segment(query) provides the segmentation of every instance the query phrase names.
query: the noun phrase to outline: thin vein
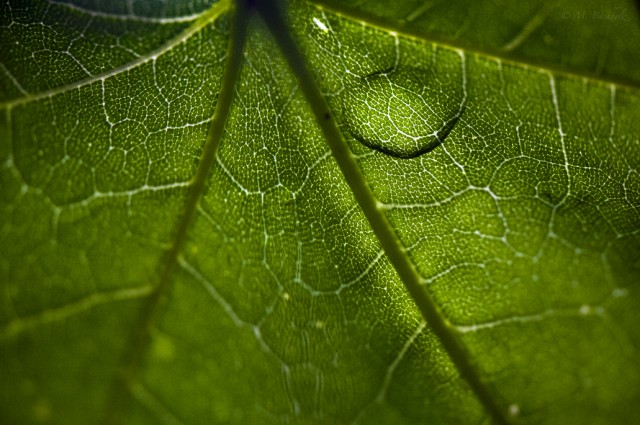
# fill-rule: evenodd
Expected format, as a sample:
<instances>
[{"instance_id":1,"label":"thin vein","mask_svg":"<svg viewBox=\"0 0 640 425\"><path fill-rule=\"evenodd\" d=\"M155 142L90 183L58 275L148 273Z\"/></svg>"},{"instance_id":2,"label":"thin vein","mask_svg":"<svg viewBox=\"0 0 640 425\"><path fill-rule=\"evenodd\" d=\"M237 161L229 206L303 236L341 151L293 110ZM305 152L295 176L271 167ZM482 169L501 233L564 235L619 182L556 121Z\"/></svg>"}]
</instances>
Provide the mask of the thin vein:
<instances>
[{"instance_id":1,"label":"thin vein","mask_svg":"<svg viewBox=\"0 0 640 425\"><path fill-rule=\"evenodd\" d=\"M459 333L467 333L479 331L512 324L530 324L536 322L540 322L552 318L582 317L591 316L604 316L604 309L599 306L591 306L586 304L576 309L549 309L537 314L522 316L515 316L482 323L467 325L460 325L454 326Z\"/></svg>"},{"instance_id":2,"label":"thin vein","mask_svg":"<svg viewBox=\"0 0 640 425\"><path fill-rule=\"evenodd\" d=\"M152 413L159 422L164 425L185 425L185 423L176 417L176 415L167 408L157 397L152 394L140 383L137 383L132 386L131 390L134 396L148 411Z\"/></svg>"},{"instance_id":3,"label":"thin vein","mask_svg":"<svg viewBox=\"0 0 640 425\"><path fill-rule=\"evenodd\" d=\"M562 199L555 207L556 209L566 202L567 198L571 195L572 187L572 183L569 160L565 140L566 133L564 132L562 122L556 86L556 81L553 75L549 74L551 94L558 127L558 132L563 156L565 173L567 178L567 191Z\"/></svg>"},{"instance_id":4,"label":"thin vein","mask_svg":"<svg viewBox=\"0 0 640 425\"><path fill-rule=\"evenodd\" d=\"M22 334L35 328L48 324L61 321L73 316L87 312L96 307L114 302L130 300L142 298L151 294L153 287L148 285L142 287L122 289L109 292L95 293L86 297L58 307L48 309L29 316L12 319L4 328L0 329L0 342L17 337Z\"/></svg>"},{"instance_id":5,"label":"thin vein","mask_svg":"<svg viewBox=\"0 0 640 425\"><path fill-rule=\"evenodd\" d=\"M22 86L12 73L9 71L3 63L0 63L0 67L7 76L22 95L28 96L29 94Z\"/></svg>"},{"instance_id":6,"label":"thin vein","mask_svg":"<svg viewBox=\"0 0 640 425\"><path fill-rule=\"evenodd\" d=\"M511 40L503 45L501 49L507 52L511 52L523 44L544 22L548 16L552 8L548 7L544 8L537 13L527 22L519 33Z\"/></svg>"},{"instance_id":7,"label":"thin vein","mask_svg":"<svg viewBox=\"0 0 640 425\"><path fill-rule=\"evenodd\" d=\"M382 385L375 399L376 402L382 402L384 399L396 369L405 356L410 347L412 346L417 338L423 331L426 326L426 322L422 321L416 328L407 340L386 372Z\"/></svg>"},{"instance_id":8,"label":"thin vein","mask_svg":"<svg viewBox=\"0 0 640 425\"><path fill-rule=\"evenodd\" d=\"M66 8L78 13L90 16L91 17L124 21L130 21L143 23L164 24L168 24L190 22L195 20L202 16L205 12L187 15L172 17L150 17L131 14L123 15L92 10L77 5L54 0L48 0L48 3L54 5Z\"/></svg>"}]
</instances>

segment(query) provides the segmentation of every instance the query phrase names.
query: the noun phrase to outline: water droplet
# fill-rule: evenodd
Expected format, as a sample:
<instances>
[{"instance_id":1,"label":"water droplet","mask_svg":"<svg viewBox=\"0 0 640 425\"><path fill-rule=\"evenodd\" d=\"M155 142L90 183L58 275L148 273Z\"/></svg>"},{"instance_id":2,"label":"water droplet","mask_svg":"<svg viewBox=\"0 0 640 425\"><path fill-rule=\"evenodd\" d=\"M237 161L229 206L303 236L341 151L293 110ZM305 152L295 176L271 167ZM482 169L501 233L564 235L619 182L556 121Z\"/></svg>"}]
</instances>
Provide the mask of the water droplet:
<instances>
[{"instance_id":1,"label":"water droplet","mask_svg":"<svg viewBox=\"0 0 640 425\"><path fill-rule=\"evenodd\" d=\"M427 70L410 66L399 66L360 77L353 77L344 100L344 107L347 129L352 136L366 146L392 156L400 158L414 158L432 150L443 142L455 125L464 110L466 97L462 69L458 68L457 75L439 75L435 66Z\"/></svg>"}]
</instances>

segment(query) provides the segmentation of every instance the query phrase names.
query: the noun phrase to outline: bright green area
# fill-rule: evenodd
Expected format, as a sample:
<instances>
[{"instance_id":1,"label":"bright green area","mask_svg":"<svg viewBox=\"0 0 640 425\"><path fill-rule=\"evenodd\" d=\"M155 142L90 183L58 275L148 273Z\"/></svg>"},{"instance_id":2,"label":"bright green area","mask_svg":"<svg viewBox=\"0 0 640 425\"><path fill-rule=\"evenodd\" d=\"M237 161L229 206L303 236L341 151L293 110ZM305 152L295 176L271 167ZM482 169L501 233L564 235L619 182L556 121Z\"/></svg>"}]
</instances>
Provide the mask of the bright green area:
<instances>
[{"instance_id":1,"label":"bright green area","mask_svg":"<svg viewBox=\"0 0 640 425\"><path fill-rule=\"evenodd\" d=\"M108 410L116 377L154 287L164 278L170 282L149 329L151 340L126 390L122 424L266 423L477 424L493 422L421 315L383 251L329 150L315 117L272 37L257 16L251 17L245 55L223 138L180 253L170 257L221 87L231 23L228 2L205 6L197 2L167 10L153 3L131 2L133 11L115 2L108 10L80 2L75 7L18 2L2 6L2 44L23 43L0 52L0 283L0 423L99 424ZM289 25L345 139L406 251L445 316L451 334L460 340L475 370L510 422L528 424L627 424L640 415L640 330L640 174L640 90L510 62L512 58L539 59L516 49L499 59L391 31L299 1L289 5ZM621 28L608 54L612 76L636 79ZM552 55L539 50L546 62L590 73L589 61L570 63L564 44ZM477 36L496 40L488 21ZM386 6L388 21L405 12ZM416 18L410 32L431 28ZM170 276L162 276L168 260L176 263ZM527 23L505 19L515 32ZM464 41L486 49L480 39ZM522 10L538 9L536 1Z\"/></svg>"}]
</instances>

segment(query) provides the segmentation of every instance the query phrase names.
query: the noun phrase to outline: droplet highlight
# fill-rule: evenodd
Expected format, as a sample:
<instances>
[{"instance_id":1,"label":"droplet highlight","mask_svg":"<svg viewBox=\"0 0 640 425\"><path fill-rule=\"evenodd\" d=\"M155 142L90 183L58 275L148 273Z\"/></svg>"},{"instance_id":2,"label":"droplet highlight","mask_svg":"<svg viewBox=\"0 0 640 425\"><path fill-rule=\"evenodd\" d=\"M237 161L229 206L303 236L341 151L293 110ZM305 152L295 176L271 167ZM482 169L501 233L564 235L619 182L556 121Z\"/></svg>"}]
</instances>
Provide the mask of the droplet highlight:
<instances>
[{"instance_id":1,"label":"droplet highlight","mask_svg":"<svg viewBox=\"0 0 640 425\"><path fill-rule=\"evenodd\" d=\"M347 89L347 94L344 98L344 108L347 130L357 140L367 147L398 158L408 159L417 157L433 150L445 140L460 118L464 110L466 97L462 72L440 76L435 66L428 69L400 65L361 77L353 77Z\"/></svg>"}]
</instances>

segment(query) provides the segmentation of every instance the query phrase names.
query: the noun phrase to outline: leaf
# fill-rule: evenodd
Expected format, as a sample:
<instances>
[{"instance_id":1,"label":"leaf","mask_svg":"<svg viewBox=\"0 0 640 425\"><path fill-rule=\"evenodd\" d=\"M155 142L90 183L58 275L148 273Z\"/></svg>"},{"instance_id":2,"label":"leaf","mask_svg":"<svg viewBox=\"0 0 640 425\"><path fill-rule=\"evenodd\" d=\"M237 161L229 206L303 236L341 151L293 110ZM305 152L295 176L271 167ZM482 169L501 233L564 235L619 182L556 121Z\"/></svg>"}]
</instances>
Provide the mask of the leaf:
<instances>
[{"instance_id":1,"label":"leaf","mask_svg":"<svg viewBox=\"0 0 640 425\"><path fill-rule=\"evenodd\" d=\"M505 11L505 26L491 26L473 6L467 14L453 1L444 14L422 12L421 19L396 20L424 10L402 3L378 9L377 3L316 5L295 0L286 6L286 24L268 2L250 10L225 0L213 4L8 2L2 9L0 160L0 376L2 423L432 423L623 424L637 418L640 386L638 288L640 265L639 91L632 53L637 49L637 16L624 9L631 22L595 19L589 30L574 18L564 34L558 29L561 19L536 2ZM603 35L612 42L599 53L581 48L583 42ZM568 1L555 7L581 17L583 12ZM450 34L456 16L472 30ZM554 50L543 44L547 30L562 49ZM528 31L518 48L499 49ZM533 29L537 14L541 6L546 18ZM579 47L580 55L567 56L570 47Z\"/></svg>"}]
</instances>

